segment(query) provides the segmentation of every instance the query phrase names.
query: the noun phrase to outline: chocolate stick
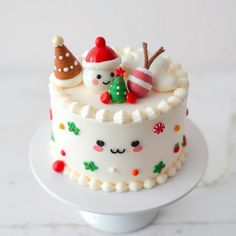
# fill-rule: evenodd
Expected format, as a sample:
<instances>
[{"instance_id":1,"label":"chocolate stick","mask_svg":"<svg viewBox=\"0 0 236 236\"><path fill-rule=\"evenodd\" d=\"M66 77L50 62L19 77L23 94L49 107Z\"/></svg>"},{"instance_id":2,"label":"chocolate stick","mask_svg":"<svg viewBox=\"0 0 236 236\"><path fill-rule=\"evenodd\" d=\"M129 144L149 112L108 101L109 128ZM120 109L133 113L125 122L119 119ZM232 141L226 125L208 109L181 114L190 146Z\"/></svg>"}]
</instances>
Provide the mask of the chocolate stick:
<instances>
[{"instance_id":1,"label":"chocolate stick","mask_svg":"<svg viewBox=\"0 0 236 236\"><path fill-rule=\"evenodd\" d=\"M144 68L148 69L149 68L148 63L149 65L148 60L148 56L147 43L143 42L143 46L144 56Z\"/></svg>"},{"instance_id":2,"label":"chocolate stick","mask_svg":"<svg viewBox=\"0 0 236 236\"><path fill-rule=\"evenodd\" d=\"M148 68L146 69L149 69L154 60L162 53L166 50L162 47L150 58L150 60L148 62Z\"/></svg>"}]
</instances>

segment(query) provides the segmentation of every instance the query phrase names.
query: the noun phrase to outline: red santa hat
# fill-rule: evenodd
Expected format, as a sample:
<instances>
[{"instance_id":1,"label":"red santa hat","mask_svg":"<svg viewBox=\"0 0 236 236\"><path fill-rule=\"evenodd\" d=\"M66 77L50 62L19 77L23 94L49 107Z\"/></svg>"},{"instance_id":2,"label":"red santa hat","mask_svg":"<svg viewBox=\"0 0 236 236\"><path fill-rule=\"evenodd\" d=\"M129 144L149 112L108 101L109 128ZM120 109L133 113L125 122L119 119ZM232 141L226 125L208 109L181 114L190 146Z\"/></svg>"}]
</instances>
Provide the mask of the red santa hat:
<instances>
[{"instance_id":1,"label":"red santa hat","mask_svg":"<svg viewBox=\"0 0 236 236\"><path fill-rule=\"evenodd\" d=\"M104 38L102 37L97 37L95 41L95 47L90 50L87 55L85 60L83 62L83 67L86 68L96 69L103 70L111 69L119 67L121 63L121 59L120 57L113 49L106 45L106 42Z\"/></svg>"}]
</instances>

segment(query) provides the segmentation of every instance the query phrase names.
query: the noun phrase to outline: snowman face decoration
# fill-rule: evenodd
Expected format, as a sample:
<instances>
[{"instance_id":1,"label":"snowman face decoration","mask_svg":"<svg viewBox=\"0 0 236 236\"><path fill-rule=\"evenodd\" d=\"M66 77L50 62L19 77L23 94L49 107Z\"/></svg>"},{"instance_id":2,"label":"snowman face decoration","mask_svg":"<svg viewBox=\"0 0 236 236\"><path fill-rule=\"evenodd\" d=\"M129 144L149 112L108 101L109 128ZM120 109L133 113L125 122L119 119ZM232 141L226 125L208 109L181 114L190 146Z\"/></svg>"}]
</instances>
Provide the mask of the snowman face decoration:
<instances>
[{"instance_id":1,"label":"snowman face decoration","mask_svg":"<svg viewBox=\"0 0 236 236\"><path fill-rule=\"evenodd\" d=\"M87 88L99 94L109 89L110 84L115 76L115 74L114 70L99 70L89 69L85 69L83 74L83 78L84 84Z\"/></svg>"}]
</instances>

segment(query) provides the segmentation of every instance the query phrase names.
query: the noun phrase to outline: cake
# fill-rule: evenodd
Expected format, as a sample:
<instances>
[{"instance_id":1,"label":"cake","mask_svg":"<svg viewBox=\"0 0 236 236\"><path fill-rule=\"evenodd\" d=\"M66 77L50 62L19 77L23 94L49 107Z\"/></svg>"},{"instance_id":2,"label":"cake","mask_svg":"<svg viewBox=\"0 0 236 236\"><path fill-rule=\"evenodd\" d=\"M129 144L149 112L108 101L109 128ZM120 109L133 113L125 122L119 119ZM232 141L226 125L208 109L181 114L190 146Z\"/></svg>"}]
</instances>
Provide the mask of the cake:
<instances>
[{"instance_id":1,"label":"cake","mask_svg":"<svg viewBox=\"0 0 236 236\"><path fill-rule=\"evenodd\" d=\"M52 173L68 175L72 180L89 189L110 192L138 191L142 189L150 189L166 182L178 173L186 159L187 153L186 149L187 143L185 131L185 122L187 114L188 79L186 73L179 64L174 64L164 53L165 49L162 47L153 54L148 48L147 43L143 43L141 49L133 49L129 47L122 49L109 47L104 37L98 37L95 41L95 46L91 41L91 49L82 54L77 59L64 44L63 38L56 35L53 39L53 45L55 50L54 71L50 77L49 87L51 103L50 116L52 127L52 134L50 142L50 153L53 159L52 168Z\"/></svg>"}]
</instances>

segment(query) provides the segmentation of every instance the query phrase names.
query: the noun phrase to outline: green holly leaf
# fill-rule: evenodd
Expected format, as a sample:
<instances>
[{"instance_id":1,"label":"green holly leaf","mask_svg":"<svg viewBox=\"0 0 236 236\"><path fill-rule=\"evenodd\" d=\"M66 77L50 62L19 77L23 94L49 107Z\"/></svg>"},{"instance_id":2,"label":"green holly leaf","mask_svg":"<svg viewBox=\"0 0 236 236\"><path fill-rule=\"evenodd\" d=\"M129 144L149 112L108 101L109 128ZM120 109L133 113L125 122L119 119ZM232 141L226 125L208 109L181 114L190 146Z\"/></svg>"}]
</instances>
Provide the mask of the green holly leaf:
<instances>
[{"instance_id":1,"label":"green holly leaf","mask_svg":"<svg viewBox=\"0 0 236 236\"><path fill-rule=\"evenodd\" d=\"M99 168L94 164L95 163L91 161L89 162L85 162L83 163L86 170L94 171Z\"/></svg>"},{"instance_id":2,"label":"green holly leaf","mask_svg":"<svg viewBox=\"0 0 236 236\"><path fill-rule=\"evenodd\" d=\"M154 167L153 173L161 173L161 170L166 166L163 161L161 161L156 165Z\"/></svg>"},{"instance_id":3,"label":"green holly leaf","mask_svg":"<svg viewBox=\"0 0 236 236\"><path fill-rule=\"evenodd\" d=\"M78 127L77 128L74 122L69 122L67 123L68 125L68 129L69 131L75 133L73 134L78 135L80 130Z\"/></svg>"}]
</instances>

